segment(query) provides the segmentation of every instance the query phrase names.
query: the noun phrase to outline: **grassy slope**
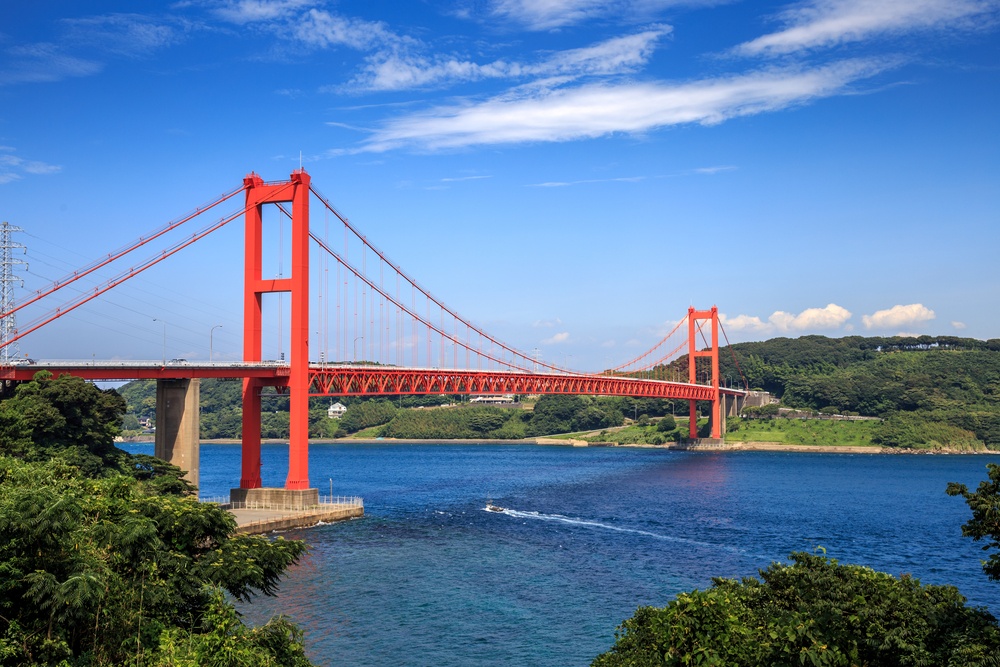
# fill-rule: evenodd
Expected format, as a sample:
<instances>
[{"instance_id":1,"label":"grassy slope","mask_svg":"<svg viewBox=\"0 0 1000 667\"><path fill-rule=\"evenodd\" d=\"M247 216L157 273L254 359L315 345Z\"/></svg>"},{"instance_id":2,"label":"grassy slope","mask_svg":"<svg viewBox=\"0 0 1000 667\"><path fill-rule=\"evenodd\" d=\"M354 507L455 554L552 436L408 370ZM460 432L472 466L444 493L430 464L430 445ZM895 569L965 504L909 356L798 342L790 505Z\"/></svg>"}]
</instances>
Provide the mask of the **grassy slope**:
<instances>
[{"instance_id":1,"label":"grassy slope","mask_svg":"<svg viewBox=\"0 0 1000 667\"><path fill-rule=\"evenodd\" d=\"M775 442L799 445L834 446L872 446L871 437L880 422L873 421L843 421L783 419L769 420L740 420L738 426L730 420L727 440L732 441L763 442Z\"/></svg>"}]
</instances>

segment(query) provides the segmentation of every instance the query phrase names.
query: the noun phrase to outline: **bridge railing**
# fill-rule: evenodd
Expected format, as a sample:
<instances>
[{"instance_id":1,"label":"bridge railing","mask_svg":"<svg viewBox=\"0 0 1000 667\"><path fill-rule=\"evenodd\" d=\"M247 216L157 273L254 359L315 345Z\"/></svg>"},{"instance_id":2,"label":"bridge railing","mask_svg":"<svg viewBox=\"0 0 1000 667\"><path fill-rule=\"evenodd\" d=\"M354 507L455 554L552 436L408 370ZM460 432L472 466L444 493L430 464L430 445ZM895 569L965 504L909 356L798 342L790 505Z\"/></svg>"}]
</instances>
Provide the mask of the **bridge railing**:
<instances>
[{"instance_id":1,"label":"bridge railing","mask_svg":"<svg viewBox=\"0 0 1000 667\"><path fill-rule=\"evenodd\" d=\"M201 503L215 503L230 509L273 510L293 511L306 510L317 508L325 508L329 506L335 506L339 508L364 508L364 503L362 497L352 496L320 496L318 505L304 508L301 504L250 501L246 502L231 502L228 496L207 496L198 498Z\"/></svg>"}]
</instances>

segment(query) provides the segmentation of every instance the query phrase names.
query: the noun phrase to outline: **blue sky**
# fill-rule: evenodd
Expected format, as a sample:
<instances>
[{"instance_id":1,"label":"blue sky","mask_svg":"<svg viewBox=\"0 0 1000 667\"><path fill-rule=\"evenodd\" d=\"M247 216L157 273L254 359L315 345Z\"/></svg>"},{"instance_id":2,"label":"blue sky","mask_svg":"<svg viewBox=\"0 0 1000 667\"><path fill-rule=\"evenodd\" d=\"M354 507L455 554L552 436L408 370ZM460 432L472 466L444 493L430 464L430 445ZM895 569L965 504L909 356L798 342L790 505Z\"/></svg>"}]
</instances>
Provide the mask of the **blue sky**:
<instances>
[{"instance_id":1,"label":"blue sky","mask_svg":"<svg viewBox=\"0 0 1000 667\"><path fill-rule=\"evenodd\" d=\"M24 229L28 265L19 297L236 187L252 169L270 180L283 179L302 162L318 188L386 253L448 305L504 340L556 363L592 370L623 360L648 347L693 305L718 305L732 341L817 333L832 335L950 334L1000 338L1000 284L995 257L1000 246L1000 3L996 0L813 0L782 2L639 0L428 0L403 3L295 0L184 0L173 2L24 2L5 7L0 32L0 218ZM242 233L235 223L131 283L22 340L21 351L37 358L208 358L210 337L216 358L240 357ZM19 312L20 324L58 305Z\"/></svg>"}]
</instances>

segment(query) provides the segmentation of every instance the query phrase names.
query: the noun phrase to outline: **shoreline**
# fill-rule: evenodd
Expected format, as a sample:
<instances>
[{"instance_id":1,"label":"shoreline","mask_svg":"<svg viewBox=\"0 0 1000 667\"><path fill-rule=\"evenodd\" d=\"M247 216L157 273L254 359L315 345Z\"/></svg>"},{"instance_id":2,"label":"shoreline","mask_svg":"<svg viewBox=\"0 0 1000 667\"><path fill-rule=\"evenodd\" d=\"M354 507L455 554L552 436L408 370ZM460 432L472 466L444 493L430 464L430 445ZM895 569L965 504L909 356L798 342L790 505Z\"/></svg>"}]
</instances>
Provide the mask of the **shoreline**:
<instances>
[{"instance_id":1,"label":"shoreline","mask_svg":"<svg viewBox=\"0 0 1000 667\"><path fill-rule=\"evenodd\" d=\"M903 455L1000 455L1000 450L987 450L977 451L942 449L899 449L862 445L812 445L765 441L732 441L722 444L685 444L671 443L659 445L640 443L621 444L605 443L589 443L580 439L563 439L551 437L520 439L404 439L382 438L310 438L310 444L348 444L369 445L374 444L397 445L537 445L546 446L659 449L672 451L717 452L761 451L768 452L821 453ZM240 439L228 438L200 440L203 445L218 445L241 444ZM117 444L153 444L153 438L142 438ZM261 444L287 444L288 439L262 439Z\"/></svg>"}]
</instances>

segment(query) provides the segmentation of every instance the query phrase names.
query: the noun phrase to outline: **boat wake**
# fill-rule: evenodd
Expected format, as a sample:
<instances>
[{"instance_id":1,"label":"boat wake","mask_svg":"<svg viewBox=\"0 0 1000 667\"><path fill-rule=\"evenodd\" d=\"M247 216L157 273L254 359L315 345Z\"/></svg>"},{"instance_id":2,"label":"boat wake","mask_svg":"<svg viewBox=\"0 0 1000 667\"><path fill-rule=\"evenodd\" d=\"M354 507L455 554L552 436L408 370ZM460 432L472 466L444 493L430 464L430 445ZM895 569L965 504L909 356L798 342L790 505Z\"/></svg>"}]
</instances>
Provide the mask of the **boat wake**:
<instances>
[{"instance_id":1,"label":"boat wake","mask_svg":"<svg viewBox=\"0 0 1000 667\"><path fill-rule=\"evenodd\" d=\"M712 549L721 549L740 554L747 554L744 550L723 545L653 532L634 528L623 527L600 522L564 516L557 514L546 514L538 512L503 509L502 513L509 516L523 519L547 521L588 528L640 535L660 540Z\"/></svg>"}]
</instances>

